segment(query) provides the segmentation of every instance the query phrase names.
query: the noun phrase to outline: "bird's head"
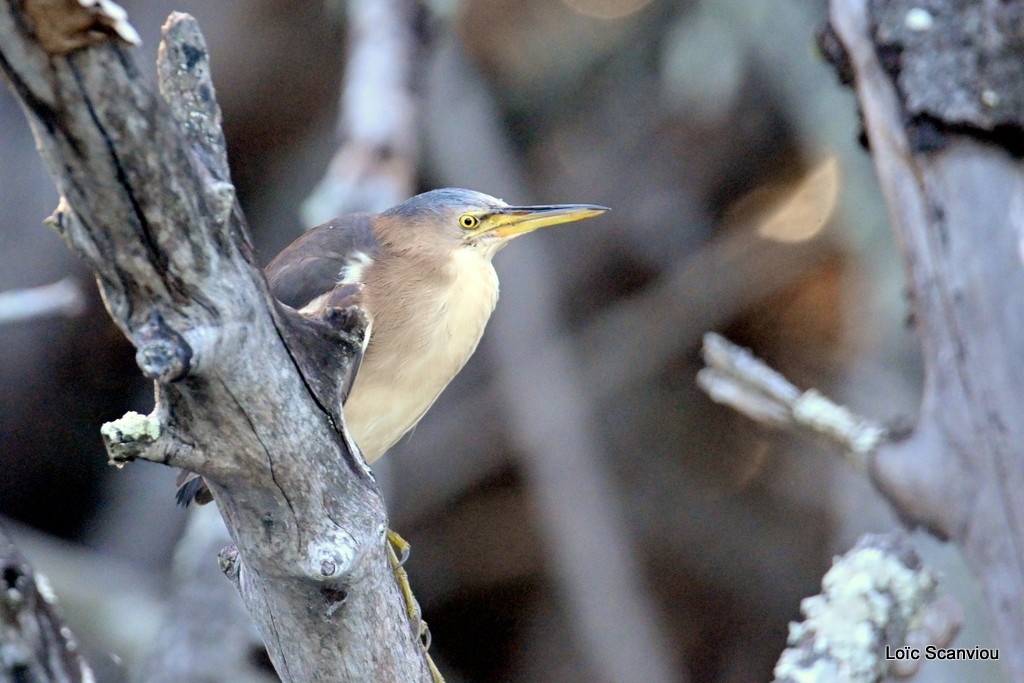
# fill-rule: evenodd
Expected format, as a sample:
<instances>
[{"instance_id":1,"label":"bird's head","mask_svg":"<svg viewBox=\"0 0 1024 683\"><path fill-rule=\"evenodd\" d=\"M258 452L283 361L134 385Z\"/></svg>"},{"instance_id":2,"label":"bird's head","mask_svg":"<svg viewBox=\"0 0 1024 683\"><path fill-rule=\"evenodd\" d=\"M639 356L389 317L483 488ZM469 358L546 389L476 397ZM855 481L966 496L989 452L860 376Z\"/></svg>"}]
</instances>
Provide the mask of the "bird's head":
<instances>
[{"instance_id":1,"label":"bird's head","mask_svg":"<svg viewBox=\"0 0 1024 683\"><path fill-rule=\"evenodd\" d=\"M399 239L449 250L461 247L475 247L489 257L517 236L545 227L593 217L607 211L607 207L582 204L511 206L500 199L472 190L448 188L428 192L415 196L383 213L381 217L404 232Z\"/></svg>"}]
</instances>

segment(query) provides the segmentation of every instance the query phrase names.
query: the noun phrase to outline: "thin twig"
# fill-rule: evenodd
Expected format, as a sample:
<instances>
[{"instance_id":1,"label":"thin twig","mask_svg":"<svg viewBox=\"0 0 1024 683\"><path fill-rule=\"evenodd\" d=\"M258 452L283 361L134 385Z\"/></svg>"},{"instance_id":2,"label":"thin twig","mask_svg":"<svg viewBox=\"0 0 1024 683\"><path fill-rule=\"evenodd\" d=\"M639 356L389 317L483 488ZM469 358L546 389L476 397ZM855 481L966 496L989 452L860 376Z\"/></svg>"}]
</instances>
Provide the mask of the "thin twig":
<instances>
[{"instance_id":1,"label":"thin twig","mask_svg":"<svg viewBox=\"0 0 1024 683\"><path fill-rule=\"evenodd\" d=\"M757 358L748 350L733 344L723 337L714 333L706 333L704 340L703 354L707 367L699 372L697 378L698 385L715 401L730 406L755 420L773 427L799 428L825 437L843 447L850 463L862 470L866 468L867 459L888 437L888 431L878 423L853 413L847 408L835 403L816 390L810 389L802 392L782 375Z\"/></svg>"}]
</instances>

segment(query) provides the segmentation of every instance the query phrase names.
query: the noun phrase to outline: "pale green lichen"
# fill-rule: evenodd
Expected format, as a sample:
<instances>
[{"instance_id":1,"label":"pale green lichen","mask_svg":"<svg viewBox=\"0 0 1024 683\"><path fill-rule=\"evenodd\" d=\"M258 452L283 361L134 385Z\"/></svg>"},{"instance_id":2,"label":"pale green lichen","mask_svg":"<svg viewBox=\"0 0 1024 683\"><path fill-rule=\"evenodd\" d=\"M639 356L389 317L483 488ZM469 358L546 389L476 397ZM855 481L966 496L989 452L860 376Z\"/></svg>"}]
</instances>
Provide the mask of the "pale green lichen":
<instances>
[{"instance_id":1,"label":"pale green lichen","mask_svg":"<svg viewBox=\"0 0 1024 683\"><path fill-rule=\"evenodd\" d=\"M866 455L876 450L886 435L886 431L879 426L852 413L849 409L835 403L814 389L810 389L802 394L792 405L793 418L800 424L804 424L814 430L827 435L843 444L853 453L860 455Z\"/></svg>"},{"instance_id":2,"label":"pale green lichen","mask_svg":"<svg viewBox=\"0 0 1024 683\"><path fill-rule=\"evenodd\" d=\"M156 440L161 435L161 426L159 420L154 417L138 413L133 411L129 411L119 419L105 423L101 427L101 435L112 443L121 443L146 441L151 442Z\"/></svg>"},{"instance_id":3,"label":"pale green lichen","mask_svg":"<svg viewBox=\"0 0 1024 683\"><path fill-rule=\"evenodd\" d=\"M805 617L804 623L789 625L789 649L780 657L775 673L776 679L806 683L838 680L849 681L874 681L886 668L879 658L886 626L896 617L910 624L935 587L935 578L926 571L909 568L898 558L877 548L863 548L838 559L822 580L822 594L807 598L800 604Z\"/></svg>"}]
</instances>

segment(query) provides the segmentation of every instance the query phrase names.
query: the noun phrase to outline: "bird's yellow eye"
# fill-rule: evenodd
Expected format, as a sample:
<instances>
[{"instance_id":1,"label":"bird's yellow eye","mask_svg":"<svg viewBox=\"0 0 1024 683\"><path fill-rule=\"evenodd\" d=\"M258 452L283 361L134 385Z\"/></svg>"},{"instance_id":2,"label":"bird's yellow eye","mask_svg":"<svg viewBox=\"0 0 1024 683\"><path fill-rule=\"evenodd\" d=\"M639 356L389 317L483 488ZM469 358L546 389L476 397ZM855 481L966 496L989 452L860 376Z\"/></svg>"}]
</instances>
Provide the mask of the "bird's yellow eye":
<instances>
[{"instance_id":1,"label":"bird's yellow eye","mask_svg":"<svg viewBox=\"0 0 1024 683\"><path fill-rule=\"evenodd\" d=\"M472 229L478 226L480 220L475 216L468 214L463 214L459 219L459 223L462 228L468 230Z\"/></svg>"}]
</instances>

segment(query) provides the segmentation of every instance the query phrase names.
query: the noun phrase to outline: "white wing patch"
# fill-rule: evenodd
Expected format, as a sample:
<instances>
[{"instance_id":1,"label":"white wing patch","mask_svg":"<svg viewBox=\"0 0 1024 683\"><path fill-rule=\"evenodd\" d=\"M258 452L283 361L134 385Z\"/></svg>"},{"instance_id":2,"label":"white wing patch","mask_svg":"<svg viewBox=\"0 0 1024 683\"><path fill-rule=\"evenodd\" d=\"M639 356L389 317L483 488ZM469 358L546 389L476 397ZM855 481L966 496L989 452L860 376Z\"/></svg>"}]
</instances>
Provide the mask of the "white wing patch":
<instances>
[{"instance_id":1,"label":"white wing patch","mask_svg":"<svg viewBox=\"0 0 1024 683\"><path fill-rule=\"evenodd\" d=\"M368 254L361 251L355 251L349 258L346 263L339 272L339 284L357 284L362 283L366 267L373 263L373 258Z\"/></svg>"}]
</instances>

